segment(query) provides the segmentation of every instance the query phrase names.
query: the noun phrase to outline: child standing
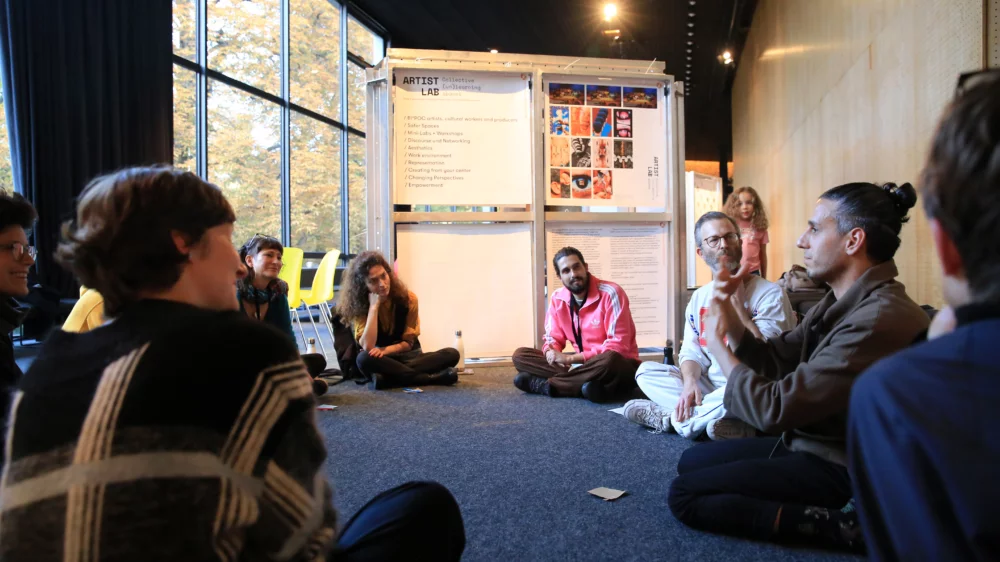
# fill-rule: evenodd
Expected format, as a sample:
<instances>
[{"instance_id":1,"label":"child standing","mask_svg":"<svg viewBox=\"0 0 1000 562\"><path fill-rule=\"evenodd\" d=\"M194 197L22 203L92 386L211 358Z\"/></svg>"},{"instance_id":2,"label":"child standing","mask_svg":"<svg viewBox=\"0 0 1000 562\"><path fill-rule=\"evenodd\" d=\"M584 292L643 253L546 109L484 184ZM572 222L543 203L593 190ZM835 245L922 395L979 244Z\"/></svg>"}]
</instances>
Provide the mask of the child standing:
<instances>
[{"instance_id":1,"label":"child standing","mask_svg":"<svg viewBox=\"0 0 1000 562\"><path fill-rule=\"evenodd\" d=\"M737 189L729 196L725 205L724 212L735 220L740 227L743 255L741 265L749 264L750 273L767 278L767 261L766 246L769 241L768 232L769 223L766 212L758 194L752 187L745 186Z\"/></svg>"}]
</instances>

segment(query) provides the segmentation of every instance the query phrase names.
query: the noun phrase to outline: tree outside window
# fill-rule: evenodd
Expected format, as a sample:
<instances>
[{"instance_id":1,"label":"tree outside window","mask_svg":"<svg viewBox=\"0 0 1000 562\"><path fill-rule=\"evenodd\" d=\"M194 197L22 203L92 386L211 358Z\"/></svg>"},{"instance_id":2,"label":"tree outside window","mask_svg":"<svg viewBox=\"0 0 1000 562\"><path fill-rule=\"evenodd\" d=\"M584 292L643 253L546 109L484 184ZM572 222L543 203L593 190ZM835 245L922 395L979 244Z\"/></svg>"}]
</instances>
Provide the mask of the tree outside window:
<instances>
[{"instance_id":1,"label":"tree outside window","mask_svg":"<svg viewBox=\"0 0 1000 562\"><path fill-rule=\"evenodd\" d=\"M378 62L384 54L384 39L354 18L341 3L331 0L173 0L174 90L174 165L200 173L223 190L238 215L233 241L240 245L257 232L273 235L310 253L337 249L346 252L364 251L368 239L365 176L365 67ZM282 37L282 22L287 22L288 38ZM282 54L286 55L287 68L283 68ZM199 8L206 18L199 22Z\"/></svg>"}]
</instances>

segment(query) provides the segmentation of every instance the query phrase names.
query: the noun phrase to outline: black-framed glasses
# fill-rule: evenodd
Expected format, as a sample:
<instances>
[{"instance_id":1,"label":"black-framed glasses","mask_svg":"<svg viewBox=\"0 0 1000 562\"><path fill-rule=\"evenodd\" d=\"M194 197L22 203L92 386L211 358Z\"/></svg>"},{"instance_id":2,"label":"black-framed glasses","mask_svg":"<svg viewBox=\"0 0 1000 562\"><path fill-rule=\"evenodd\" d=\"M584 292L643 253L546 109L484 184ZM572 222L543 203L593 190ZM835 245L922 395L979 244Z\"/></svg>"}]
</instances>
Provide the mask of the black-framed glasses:
<instances>
[{"instance_id":1,"label":"black-framed glasses","mask_svg":"<svg viewBox=\"0 0 1000 562\"><path fill-rule=\"evenodd\" d=\"M12 243L4 244L0 245L0 250L6 250L10 251L15 261L19 261L22 260L26 252L34 261L37 255L37 249L33 246L25 245L19 242L14 242Z\"/></svg>"},{"instance_id":2,"label":"black-framed glasses","mask_svg":"<svg viewBox=\"0 0 1000 562\"><path fill-rule=\"evenodd\" d=\"M966 91L978 84L1000 79L1000 68L988 68L988 69L966 72L959 75L956 86L955 93L956 98L960 96Z\"/></svg>"},{"instance_id":3,"label":"black-framed glasses","mask_svg":"<svg viewBox=\"0 0 1000 562\"><path fill-rule=\"evenodd\" d=\"M731 232L721 236L712 236L705 239L703 241L707 246L713 249L717 249L720 245L721 241L725 239L727 243L737 243L740 239L739 233Z\"/></svg>"}]
</instances>

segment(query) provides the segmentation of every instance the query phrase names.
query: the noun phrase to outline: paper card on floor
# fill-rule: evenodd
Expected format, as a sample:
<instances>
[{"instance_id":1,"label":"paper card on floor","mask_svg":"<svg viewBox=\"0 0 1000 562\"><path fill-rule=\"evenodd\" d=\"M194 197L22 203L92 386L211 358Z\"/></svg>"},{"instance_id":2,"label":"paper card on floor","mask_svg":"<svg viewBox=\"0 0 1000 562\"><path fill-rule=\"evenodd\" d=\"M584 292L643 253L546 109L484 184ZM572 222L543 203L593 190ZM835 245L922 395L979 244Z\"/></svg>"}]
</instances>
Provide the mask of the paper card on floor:
<instances>
[{"instance_id":1,"label":"paper card on floor","mask_svg":"<svg viewBox=\"0 0 1000 562\"><path fill-rule=\"evenodd\" d=\"M460 375L470 375L474 374L474 370L471 368L464 368L466 369L459 370L458 373Z\"/></svg>"},{"instance_id":2,"label":"paper card on floor","mask_svg":"<svg viewBox=\"0 0 1000 562\"><path fill-rule=\"evenodd\" d=\"M404 393L423 393L422 389L418 388L405 388L403 389Z\"/></svg>"},{"instance_id":3,"label":"paper card on floor","mask_svg":"<svg viewBox=\"0 0 1000 562\"><path fill-rule=\"evenodd\" d=\"M610 412L624 416L624 412L625 408L624 406L621 407L608 410Z\"/></svg>"},{"instance_id":4,"label":"paper card on floor","mask_svg":"<svg viewBox=\"0 0 1000 562\"><path fill-rule=\"evenodd\" d=\"M621 490L617 490L604 487L600 487L588 491L589 493L602 498L606 501L613 501L625 495L628 492Z\"/></svg>"},{"instance_id":5,"label":"paper card on floor","mask_svg":"<svg viewBox=\"0 0 1000 562\"><path fill-rule=\"evenodd\" d=\"M335 405L326 404L322 404L317 407L317 410L333 410L337 408L337 406Z\"/></svg>"}]
</instances>

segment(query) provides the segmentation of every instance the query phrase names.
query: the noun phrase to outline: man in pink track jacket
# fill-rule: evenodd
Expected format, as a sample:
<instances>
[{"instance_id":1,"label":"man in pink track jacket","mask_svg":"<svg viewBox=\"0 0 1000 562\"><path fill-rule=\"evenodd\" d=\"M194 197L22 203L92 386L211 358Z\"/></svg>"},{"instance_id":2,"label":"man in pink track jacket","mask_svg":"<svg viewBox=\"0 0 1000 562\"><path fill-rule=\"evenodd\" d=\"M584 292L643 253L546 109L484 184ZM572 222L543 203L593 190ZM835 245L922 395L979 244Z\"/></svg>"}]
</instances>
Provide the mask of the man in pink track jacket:
<instances>
[{"instance_id":1,"label":"man in pink track jacket","mask_svg":"<svg viewBox=\"0 0 1000 562\"><path fill-rule=\"evenodd\" d=\"M557 397L584 397L594 402L602 402L625 396L636 388L635 373L640 363L628 298L623 289L615 283L601 280L590 274L581 252L569 246L558 251L553 260L554 267L564 286L552 295L545 322L544 344L541 350L523 347L515 350L512 360L518 372L513 385L526 392ZM563 353L568 341L576 353Z\"/></svg>"}]
</instances>

